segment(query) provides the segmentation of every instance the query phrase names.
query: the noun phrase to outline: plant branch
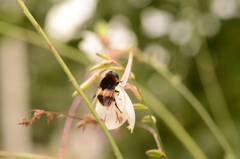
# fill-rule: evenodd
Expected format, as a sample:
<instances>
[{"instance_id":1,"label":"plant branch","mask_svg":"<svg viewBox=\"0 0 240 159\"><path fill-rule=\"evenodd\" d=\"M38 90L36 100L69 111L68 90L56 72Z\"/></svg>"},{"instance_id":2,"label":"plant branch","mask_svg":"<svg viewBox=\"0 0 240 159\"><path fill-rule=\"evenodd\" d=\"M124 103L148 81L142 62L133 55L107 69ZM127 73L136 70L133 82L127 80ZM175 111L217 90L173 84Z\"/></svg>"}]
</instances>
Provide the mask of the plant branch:
<instances>
[{"instance_id":1,"label":"plant branch","mask_svg":"<svg viewBox=\"0 0 240 159\"><path fill-rule=\"evenodd\" d=\"M203 106L197 99L183 83L181 83L180 79L175 76L164 66L158 67L158 68L153 65L155 64L150 63L146 63L149 65L153 68L160 74L169 82L170 82L175 89L190 103L203 120L210 130L214 135L221 146L225 151L226 153L230 154L233 158L237 158L229 143L228 142L213 120Z\"/></svg>"},{"instance_id":2,"label":"plant branch","mask_svg":"<svg viewBox=\"0 0 240 159\"><path fill-rule=\"evenodd\" d=\"M64 158L64 154L67 141L69 133L71 126L72 120L74 119L70 118L67 118L65 124L63 133L62 138L60 149L59 155L59 159L63 159ZM75 111L76 112L79 105L82 99L79 95L78 97L74 98L68 114L72 116L75 115Z\"/></svg>"},{"instance_id":3,"label":"plant branch","mask_svg":"<svg viewBox=\"0 0 240 159\"><path fill-rule=\"evenodd\" d=\"M150 118L151 123L154 130L157 136L158 141L157 143L158 149L164 152L165 154L165 151L163 145L161 141L160 135L156 125L151 117L152 115L149 109L146 110ZM136 83L135 79L131 80L133 81L133 85L134 84L142 99L142 103L149 108L149 107L145 101L142 93L138 86L137 81Z\"/></svg>"},{"instance_id":4,"label":"plant branch","mask_svg":"<svg viewBox=\"0 0 240 159\"><path fill-rule=\"evenodd\" d=\"M207 158L203 152L198 146L196 143L186 131L172 113L168 110L166 108L153 94L144 87L139 84L138 84L143 91L144 93L144 95L148 100L149 105L154 111L165 123L169 128L188 150L192 155L195 158L203 159L207 159Z\"/></svg>"},{"instance_id":5,"label":"plant branch","mask_svg":"<svg viewBox=\"0 0 240 159\"><path fill-rule=\"evenodd\" d=\"M40 35L34 32L23 28L16 25L11 24L3 21L0 21L0 34L21 40L42 48L49 49L47 45L45 45L42 41L38 40L40 39ZM56 48L63 51L60 54L65 57L80 63L85 65L86 66L90 64L91 62L85 54L77 49L65 44L59 43L61 42L54 41Z\"/></svg>"},{"instance_id":6,"label":"plant branch","mask_svg":"<svg viewBox=\"0 0 240 159\"><path fill-rule=\"evenodd\" d=\"M40 114L44 114L49 115L49 114L58 116L59 117L68 117L73 119L82 120L82 118L75 116L67 114L60 113L56 112L48 111L41 110L39 111L44 111ZM38 109L34 109L31 111L35 111L33 112L38 111L40 110Z\"/></svg>"},{"instance_id":7,"label":"plant branch","mask_svg":"<svg viewBox=\"0 0 240 159\"><path fill-rule=\"evenodd\" d=\"M28 159L58 159L54 157L44 156L31 154L23 153L16 153L4 151L0 151L0 158L2 157L6 158L7 156L7 158L12 157L10 158L14 158L18 159L16 158L20 158L23 159L21 158Z\"/></svg>"},{"instance_id":8,"label":"plant branch","mask_svg":"<svg viewBox=\"0 0 240 159\"><path fill-rule=\"evenodd\" d=\"M122 159L123 157L111 135L107 129L105 125L101 120L94 109L91 103L83 91L79 86L79 85L70 71L52 44L40 26L37 22L33 17L27 8L22 0L17 0L17 1L22 8L24 12L24 13L28 18L39 33L44 39L47 44L61 66L67 75L70 80L70 81L81 96L90 110L92 114L93 114L103 131L107 138L115 153L117 158Z\"/></svg>"},{"instance_id":9,"label":"plant branch","mask_svg":"<svg viewBox=\"0 0 240 159\"><path fill-rule=\"evenodd\" d=\"M195 57L196 64L202 84L212 112L215 119L218 125L222 130L225 135L229 140L229 141L235 149L235 152L239 152L238 150L240 146L239 137L238 131L236 125L235 125L230 113L223 93L218 79L214 69L213 61L209 52L208 46L206 41L207 40L203 38L203 44L202 48L198 54Z\"/></svg>"},{"instance_id":10,"label":"plant branch","mask_svg":"<svg viewBox=\"0 0 240 159\"><path fill-rule=\"evenodd\" d=\"M143 124L137 123L136 126L140 128L142 128L149 131L153 136L157 145L158 149L161 151L162 151L158 138L158 137L154 129L151 127L145 124Z\"/></svg>"}]
</instances>

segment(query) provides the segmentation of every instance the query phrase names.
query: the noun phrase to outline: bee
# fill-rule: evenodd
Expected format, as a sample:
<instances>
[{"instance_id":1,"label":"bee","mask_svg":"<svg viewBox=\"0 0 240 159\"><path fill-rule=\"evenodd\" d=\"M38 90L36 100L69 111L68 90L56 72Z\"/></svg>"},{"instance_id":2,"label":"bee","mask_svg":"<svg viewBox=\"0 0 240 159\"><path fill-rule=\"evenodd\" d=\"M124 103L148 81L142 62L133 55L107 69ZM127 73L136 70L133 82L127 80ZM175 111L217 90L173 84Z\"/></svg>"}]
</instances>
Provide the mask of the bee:
<instances>
[{"instance_id":1,"label":"bee","mask_svg":"<svg viewBox=\"0 0 240 159\"><path fill-rule=\"evenodd\" d=\"M102 106L106 108L107 112L103 120L103 122L105 122L109 113L114 106L117 108L115 114L116 112L116 122L119 122L120 125L123 121L122 112L119 108L115 99L116 94L117 95L119 95L120 92L116 90L116 87L119 83L119 77L117 73L112 71L110 71L106 73L105 76L100 83L100 84L94 96L93 95L92 103L92 105L97 98L98 101L101 105Z\"/></svg>"}]
</instances>

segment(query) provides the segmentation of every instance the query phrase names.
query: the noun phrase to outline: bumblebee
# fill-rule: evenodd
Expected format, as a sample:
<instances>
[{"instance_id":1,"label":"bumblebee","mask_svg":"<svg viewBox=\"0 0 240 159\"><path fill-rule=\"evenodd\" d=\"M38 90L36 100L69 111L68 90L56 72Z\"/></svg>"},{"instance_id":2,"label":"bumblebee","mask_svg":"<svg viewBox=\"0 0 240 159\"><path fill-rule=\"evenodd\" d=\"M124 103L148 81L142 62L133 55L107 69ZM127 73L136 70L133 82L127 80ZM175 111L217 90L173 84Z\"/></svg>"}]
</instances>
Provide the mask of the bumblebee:
<instances>
[{"instance_id":1,"label":"bumblebee","mask_svg":"<svg viewBox=\"0 0 240 159\"><path fill-rule=\"evenodd\" d=\"M105 76L100 83L100 84L94 96L93 95L92 105L97 97L98 101L102 106L107 108L107 110L111 109L114 105L117 109L116 110L116 122L120 122L118 123L121 124L123 120L122 116L122 112L119 108L116 102L115 97L115 92L118 96L120 92L116 90L116 87L119 83L119 77L117 73L112 71L110 71L106 73ZM107 114L104 119L102 119L105 123L107 116Z\"/></svg>"}]
</instances>

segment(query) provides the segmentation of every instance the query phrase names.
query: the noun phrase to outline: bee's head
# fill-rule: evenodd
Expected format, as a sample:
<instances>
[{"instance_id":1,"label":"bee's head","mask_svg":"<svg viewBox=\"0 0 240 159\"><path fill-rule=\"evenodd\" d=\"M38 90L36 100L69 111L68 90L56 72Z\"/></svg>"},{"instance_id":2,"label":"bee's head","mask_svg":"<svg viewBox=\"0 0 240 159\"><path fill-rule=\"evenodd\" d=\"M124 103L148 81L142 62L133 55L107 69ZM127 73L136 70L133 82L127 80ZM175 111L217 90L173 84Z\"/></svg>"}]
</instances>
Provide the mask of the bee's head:
<instances>
[{"instance_id":1,"label":"bee's head","mask_svg":"<svg viewBox=\"0 0 240 159\"><path fill-rule=\"evenodd\" d=\"M109 71L108 74L107 72L105 76L112 76L118 79L116 80L119 80L119 77L117 73L112 71Z\"/></svg>"}]
</instances>

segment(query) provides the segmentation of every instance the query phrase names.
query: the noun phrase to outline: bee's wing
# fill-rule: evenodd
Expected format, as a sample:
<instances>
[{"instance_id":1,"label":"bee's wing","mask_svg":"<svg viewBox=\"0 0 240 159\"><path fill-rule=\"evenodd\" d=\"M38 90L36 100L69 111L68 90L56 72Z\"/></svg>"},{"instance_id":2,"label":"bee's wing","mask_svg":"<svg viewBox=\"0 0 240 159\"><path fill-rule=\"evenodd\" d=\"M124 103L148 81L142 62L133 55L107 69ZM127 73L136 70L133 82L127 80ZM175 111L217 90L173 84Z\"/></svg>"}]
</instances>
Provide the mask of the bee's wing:
<instances>
[{"instance_id":1,"label":"bee's wing","mask_svg":"<svg viewBox=\"0 0 240 159\"><path fill-rule=\"evenodd\" d=\"M91 104L93 105L97 97L101 91L102 90L101 87L98 87L97 91L96 92L93 97Z\"/></svg>"},{"instance_id":2,"label":"bee's wing","mask_svg":"<svg viewBox=\"0 0 240 159\"><path fill-rule=\"evenodd\" d=\"M106 89L103 91L103 102L104 106L108 107L112 105L114 100L114 90L110 90Z\"/></svg>"},{"instance_id":3,"label":"bee's wing","mask_svg":"<svg viewBox=\"0 0 240 159\"><path fill-rule=\"evenodd\" d=\"M109 130L115 129L121 126L128 118L127 113L124 108L123 106L124 102L123 94L121 90L116 88L118 91L118 93L117 94L114 90L114 101L112 101L110 107L102 106L100 102L97 102L96 108L95 109L99 116L102 120L106 120L104 122L106 126ZM121 122L119 121L119 117L120 117L122 116ZM107 90L105 93L107 94ZM121 112L118 111L120 110Z\"/></svg>"}]
</instances>

